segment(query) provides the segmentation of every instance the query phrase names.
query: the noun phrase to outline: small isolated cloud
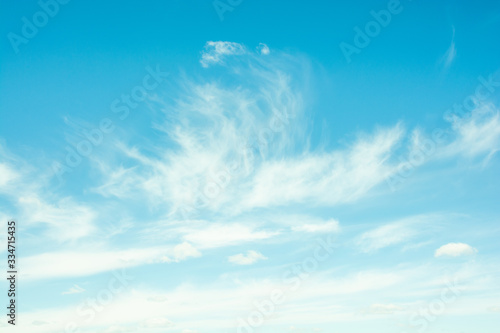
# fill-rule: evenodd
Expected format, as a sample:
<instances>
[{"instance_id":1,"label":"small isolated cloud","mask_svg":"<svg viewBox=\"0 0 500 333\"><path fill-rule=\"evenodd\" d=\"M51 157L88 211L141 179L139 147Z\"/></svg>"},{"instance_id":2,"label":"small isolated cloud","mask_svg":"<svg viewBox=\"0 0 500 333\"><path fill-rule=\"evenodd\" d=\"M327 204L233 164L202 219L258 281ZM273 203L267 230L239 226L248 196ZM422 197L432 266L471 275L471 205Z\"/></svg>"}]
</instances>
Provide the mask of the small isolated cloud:
<instances>
[{"instance_id":1,"label":"small isolated cloud","mask_svg":"<svg viewBox=\"0 0 500 333\"><path fill-rule=\"evenodd\" d=\"M197 257L201 256L201 253L194 247L189 243L188 242L184 242L184 243L178 245L174 247L173 251L174 253L174 257L173 259L169 257L166 256L162 257L161 261L164 262L178 262L182 260L184 260L191 257Z\"/></svg>"},{"instance_id":2,"label":"small isolated cloud","mask_svg":"<svg viewBox=\"0 0 500 333\"><path fill-rule=\"evenodd\" d=\"M188 242L184 242L184 243L177 245L174 249L175 260L183 260L190 257L197 257L201 256L201 253L195 248L190 244Z\"/></svg>"},{"instance_id":3,"label":"small isolated cloud","mask_svg":"<svg viewBox=\"0 0 500 333\"><path fill-rule=\"evenodd\" d=\"M262 43L261 42L257 48L259 50L260 54L264 55L268 55L270 53L270 49L269 48L266 44Z\"/></svg>"},{"instance_id":4,"label":"small isolated cloud","mask_svg":"<svg viewBox=\"0 0 500 333\"><path fill-rule=\"evenodd\" d=\"M74 294L81 293L85 291L85 289L75 284L75 285L68 290L69 291L62 292L63 295Z\"/></svg>"},{"instance_id":5,"label":"small isolated cloud","mask_svg":"<svg viewBox=\"0 0 500 333\"><path fill-rule=\"evenodd\" d=\"M208 67L214 64L223 63L224 57L232 55L241 55L246 53L245 47L239 43L231 42L220 41L214 42L215 41L210 41L205 44L204 51L202 51L202 57L200 62L204 68Z\"/></svg>"},{"instance_id":6,"label":"small isolated cloud","mask_svg":"<svg viewBox=\"0 0 500 333\"><path fill-rule=\"evenodd\" d=\"M246 254L239 254L228 257L228 261L235 264L242 265L249 265L253 264L258 261L267 259L267 257L256 251L251 250L246 252L248 253Z\"/></svg>"},{"instance_id":7,"label":"small isolated cloud","mask_svg":"<svg viewBox=\"0 0 500 333\"><path fill-rule=\"evenodd\" d=\"M49 322L41 320L36 320L31 323L36 326L40 326L49 324Z\"/></svg>"},{"instance_id":8,"label":"small isolated cloud","mask_svg":"<svg viewBox=\"0 0 500 333\"><path fill-rule=\"evenodd\" d=\"M447 244L442 246L438 249L435 252L435 257L448 256L454 257L468 255L472 255L476 253L477 253L477 249L474 248L467 244L463 243L449 243Z\"/></svg>"},{"instance_id":9,"label":"small isolated cloud","mask_svg":"<svg viewBox=\"0 0 500 333\"><path fill-rule=\"evenodd\" d=\"M300 226L296 226L292 227L293 232L294 231L303 232L315 233L320 232L338 232L340 229L339 222L336 220L332 219L328 221L329 222L318 224L305 224Z\"/></svg>"},{"instance_id":10,"label":"small isolated cloud","mask_svg":"<svg viewBox=\"0 0 500 333\"><path fill-rule=\"evenodd\" d=\"M165 318L159 317L157 318L151 318L144 321L141 326L144 328L166 328L174 326L173 322Z\"/></svg>"}]
</instances>

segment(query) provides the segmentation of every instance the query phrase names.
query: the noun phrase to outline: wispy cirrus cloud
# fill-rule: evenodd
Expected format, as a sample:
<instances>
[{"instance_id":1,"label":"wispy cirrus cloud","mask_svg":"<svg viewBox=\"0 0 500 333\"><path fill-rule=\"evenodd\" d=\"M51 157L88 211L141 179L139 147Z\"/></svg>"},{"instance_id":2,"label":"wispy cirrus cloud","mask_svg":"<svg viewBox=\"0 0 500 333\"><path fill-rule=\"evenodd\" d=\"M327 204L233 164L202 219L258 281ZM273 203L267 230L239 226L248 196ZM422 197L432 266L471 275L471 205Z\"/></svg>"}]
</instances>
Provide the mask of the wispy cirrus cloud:
<instances>
[{"instance_id":1,"label":"wispy cirrus cloud","mask_svg":"<svg viewBox=\"0 0 500 333\"><path fill-rule=\"evenodd\" d=\"M208 80L202 83L186 80L178 85L186 89L172 102L160 98L157 105L163 112L152 126L158 131L161 143L153 147L134 144L118 143L114 152L128 166L115 165L103 158L96 164L103 176L101 184L92 190L108 198L140 198L155 207L164 207L172 218L189 218L199 214L221 212L233 216L254 210L298 204L313 206L331 206L354 202L364 197L407 164L400 159L412 159L428 137L418 129L407 131L402 123L375 129L361 134L345 146L331 149L314 149L308 144L311 134L306 124L304 99L307 89L296 82L305 82L310 73L310 65L302 58L276 52L264 56L248 50L241 45L228 42L209 42L201 58L212 59L214 64L222 60L216 56L239 54L238 62L227 57L225 68L237 84L228 85L219 80ZM479 106L468 120L453 124L451 129L444 130L443 141L418 164L411 167L416 168L428 162L459 156L492 156L498 149L500 142L498 112L483 112Z\"/></svg>"},{"instance_id":2,"label":"wispy cirrus cloud","mask_svg":"<svg viewBox=\"0 0 500 333\"><path fill-rule=\"evenodd\" d=\"M124 250L112 250L102 249L91 251L85 248L77 250L69 250L50 252L28 256L23 259L26 268L21 272L23 279L30 280L35 280L51 278L62 278L84 276L89 276L100 273L126 268L157 263L176 262L190 258L200 256L200 252L188 244L184 243L182 244L151 247L131 248Z\"/></svg>"},{"instance_id":3,"label":"wispy cirrus cloud","mask_svg":"<svg viewBox=\"0 0 500 333\"><path fill-rule=\"evenodd\" d=\"M457 53L455 41L455 35L456 31L454 26L452 26L452 36L450 44L447 50L443 56L441 60L445 69L448 69L451 65L455 58Z\"/></svg>"},{"instance_id":4,"label":"wispy cirrus cloud","mask_svg":"<svg viewBox=\"0 0 500 333\"><path fill-rule=\"evenodd\" d=\"M114 167L101 160L99 166L104 173L103 184L93 190L107 197L112 196L123 198L135 195L150 199L154 205L168 204L170 213L178 216L186 211L203 212L221 211L224 206L224 213L235 215L255 209L299 203L316 206L341 204L358 200L383 181L393 168L390 158L405 132L401 124L385 128L379 128L370 134L362 134L344 149L335 149L328 151L311 149L308 144L310 134L304 120L303 89L299 89L298 82L307 82L302 77L307 77L309 65L301 59L278 54L268 54L265 60L254 54L244 54L245 63L235 65L231 72L236 80L245 77L239 87L229 89L219 82L203 84L184 84L189 90L173 105L160 104L163 109L171 110L166 114L168 121L159 121L155 126L165 137L165 148L149 148L119 144L115 153L130 161L131 167Z\"/></svg>"},{"instance_id":5,"label":"wispy cirrus cloud","mask_svg":"<svg viewBox=\"0 0 500 333\"><path fill-rule=\"evenodd\" d=\"M256 207L261 207L299 203L309 203L315 205L332 205L354 201L362 197L372 188L384 180L389 169L387 162L392 150L403 134L403 130L399 125L393 128L380 130L372 136L358 140L349 149L334 151L326 153L305 153L299 157L286 158L266 163L259 169L254 178L247 195L244 195L241 205L248 209Z\"/></svg>"},{"instance_id":6,"label":"wispy cirrus cloud","mask_svg":"<svg viewBox=\"0 0 500 333\"><path fill-rule=\"evenodd\" d=\"M489 158L494 154L500 150L500 112L494 105L490 104L479 105L464 119L456 119L452 124L453 133L456 137L439 153L443 157L459 156L472 157L485 156Z\"/></svg>"},{"instance_id":7,"label":"wispy cirrus cloud","mask_svg":"<svg viewBox=\"0 0 500 333\"><path fill-rule=\"evenodd\" d=\"M59 243L76 241L90 235L97 230L95 226L95 220L97 216L95 209L84 203L78 202L70 196L63 196L51 190L50 176L27 161L0 147L0 170L2 174L0 178L0 195L10 203L9 207L12 215L21 220L23 225L30 228L38 228L38 232L52 241Z\"/></svg>"},{"instance_id":8,"label":"wispy cirrus cloud","mask_svg":"<svg viewBox=\"0 0 500 333\"><path fill-rule=\"evenodd\" d=\"M242 45L238 43L233 42L221 41L210 41L206 43L202 54L200 62L203 67L208 67L211 65L221 63L223 62L225 57L233 55L241 55L246 52L246 48Z\"/></svg>"},{"instance_id":9,"label":"wispy cirrus cloud","mask_svg":"<svg viewBox=\"0 0 500 333\"><path fill-rule=\"evenodd\" d=\"M107 197L126 198L138 194L156 204L169 204L171 212L179 214L181 210L194 206L198 209L218 210L222 205L235 200L240 193L238 189L248 187L253 174L266 160L284 155L306 144L301 138L305 138L303 125L299 124L303 113L302 96L292 75L302 76L307 75L307 64L296 65L278 55L265 61L253 54L246 57L247 63L234 73L236 79L241 80L240 89L229 88L219 82L198 83L185 81L179 86L187 88L174 102L160 101L158 106L167 111L153 126L159 132L162 144L152 148L119 144L115 153L132 166L118 168L101 159L96 165L105 177L101 185L94 188L95 192Z\"/></svg>"},{"instance_id":10,"label":"wispy cirrus cloud","mask_svg":"<svg viewBox=\"0 0 500 333\"><path fill-rule=\"evenodd\" d=\"M340 224L335 218L344 206L372 195L385 195L376 189L400 164L400 158L411 155L426 138L424 130L408 129L396 119L390 124L366 129L342 145L314 146L309 126L307 93L310 64L302 58L260 45L257 50L226 42L212 42L202 54L202 66L222 65L228 76L179 80L179 95L158 97L150 106L158 112L146 129L156 135L154 145L149 141L118 139L105 156L92 156L89 177L73 196L49 192L43 181L29 183L37 174L18 166L12 158L0 159L0 187L30 232L38 233L40 228L64 242L25 257L23 276L26 280L63 279L94 275L120 268L140 269L145 265L168 265L212 254L219 258L211 274L222 280L245 267L232 265L251 265L269 257L267 264L275 263L274 258L296 262L310 240L320 234L334 234L340 232ZM232 328L235 316L245 313L255 294L265 297L266 290L286 284L268 272L261 280L249 275L247 285L218 285L203 281L195 286L184 283L168 290L142 291L135 290L111 305L106 317L98 319L93 325L111 332L133 329L149 332L173 326L179 330ZM412 291L407 288L419 279L433 277L425 265L417 269L359 270L334 276L322 270L313 275L313 282L295 295L300 302L285 307L280 323L292 320L305 323L312 320L324 321L335 320L358 320L359 308L368 309L368 314L383 316L403 312L409 301L397 300L400 292L411 298L436 291L422 283ZM361 252L373 254L392 245L405 260L416 252L407 252L437 242L431 232L439 228L443 216L436 214L412 216L388 222L365 220L361 231L347 241ZM436 161L454 158L493 156L498 149L500 124L496 107L485 113L477 108L468 118L453 123L446 141L428 160ZM468 254L475 248L447 244L436 251L436 257ZM107 204L127 217L103 213ZM360 228L342 220L347 234ZM8 189L25 186L26 190L9 196ZM30 313L34 321L53 316ZM286 253L273 252L275 244L283 245ZM396 300L380 299L380 293L390 294ZM195 315L207 311L206 303L212 306L203 319ZM256 250L263 244L269 247L262 253ZM339 273L344 267L327 267ZM66 293L80 292L76 285ZM327 303L335 298L344 305ZM231 310L231 317L223 317Z\"/></svg>"},{"instance_id":11,"label":"wispy cirrus cloud","mask_svg":"<svg viewBox=\"0 0 500 333\"><path fill-rule=\"evenodd\" d=\"M382 225L377 227L362 234L356 238L355 243L361 252L370 253L394 245L403 244L427 231L432 227L431 222L436 228L445 216L439 215L419 215L406 218Z\"/></svg>"},{"instance_id":12,"label":"wispy cirrus cloud","mask_svg":"<svg viewBox=\"0 0 500 333\"><path fill-rule=\"evenodd\" d=\"M21 196L18 200L18 204L22 215L23 222L32 225L44 225L47 229L46 234L51 238L61 241L74 241L89 236L97 230L94 224L97 216L95 211L90 207L76 203L73 199L69 198L56 199L57 201L50 203L36 195Z\"/></svg>"}]
</instances>

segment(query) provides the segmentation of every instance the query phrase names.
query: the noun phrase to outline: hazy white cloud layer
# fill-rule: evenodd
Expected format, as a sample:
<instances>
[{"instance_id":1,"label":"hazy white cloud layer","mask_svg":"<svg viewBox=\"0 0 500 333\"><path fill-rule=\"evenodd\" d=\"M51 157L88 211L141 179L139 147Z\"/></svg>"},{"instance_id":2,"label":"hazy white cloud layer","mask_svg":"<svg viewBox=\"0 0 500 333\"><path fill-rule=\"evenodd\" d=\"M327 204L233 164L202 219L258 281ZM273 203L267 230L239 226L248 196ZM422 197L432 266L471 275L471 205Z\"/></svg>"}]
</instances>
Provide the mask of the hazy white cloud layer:
<instances>
[{"instance_id":1,"label":"hazy white cloud layer","mask_svg":"<svg viewBox=\"0 0 500 333\"><path fill-rule=\"evenodd\" d=\"M318 130L312 100L318 68L306 57L262 44L248 46L226 41L209 41L200 53L201 76L182 73L172 84L176 91L158 93L148 101L147 128L137 128L135 133L117 134L108 140L107 146L89 157L85 171L89 178L73 180L74 191L54 187L54 177L35 160L22 159L0 144L0 216L3 220L18 217L27 252L23 253L20 275L28 287L39 283L55 289L67 306L50 306L21 313L20 332L40 333L61 332L68 322L75 322L82 332L145 332L232 332L276 292L283 294L283 303L273 305L273 312L264 322L269 331L323 332L327 325L359 325L364 325L365 332L381 318L394 320L398 329L410 329L411 317L443 295L461 300L445 306L449 317L499 312L498 257L491 253L491 238L498 236L497 218L471 215L451 209L455 193L468 193L469 178L455 176L463 170L472 175L498 167L497 153L500 148L500 114L495 104L480 104L466 117L447 123L439 144L432 137L433 128L412 127L399 119L360 130L353 128L352 133L336 142L325 142ZM125 290L115 293L106 287L114 272L126 269L136 280ZM102 298L111 293L100 311L87 309L85 301ZM445 59L445 67L451 66L456 54L454 37ZM491 232L484 236L471 227L481 218ZM417 164L413 157L431 140L434 145ZM386 183L391 177L403 178L397 192ZM142 131L154 133L155 143L142 137ZM412 168L410 175L401 171L410 164ZM1 252L6 246L4 239L0 239ZM477 186L488 188L487 180ZM420 190L428 185L434 192ZM426 199L433 204L420 205Z\"/></svg>"}]
</instances>

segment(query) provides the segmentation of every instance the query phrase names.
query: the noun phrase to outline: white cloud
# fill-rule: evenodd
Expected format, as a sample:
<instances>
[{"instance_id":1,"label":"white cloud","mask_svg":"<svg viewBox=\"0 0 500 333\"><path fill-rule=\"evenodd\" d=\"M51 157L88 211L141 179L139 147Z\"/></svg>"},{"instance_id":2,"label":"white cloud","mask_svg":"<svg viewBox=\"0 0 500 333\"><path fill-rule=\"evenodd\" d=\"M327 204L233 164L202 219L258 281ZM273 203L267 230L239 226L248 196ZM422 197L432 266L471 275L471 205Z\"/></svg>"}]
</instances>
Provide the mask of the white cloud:
<instances>
[{"instance_id":1,"label":"white cloud","mask_svg":"<svg viewBox=\"0 0 500 333\"><path fill-rule=\"evenodd\" d=\"M463 243L449 243L447 244L442 246L438 249L435 252L435 257L448 256L454 257L461 256L472 255L476 253L477 253L477 249L474 248L467 244Z\"/></svg>"},{"instance_id":2,"label":"white cloud","mask_svg":"<svg viewBox=\"0 0 500 333\"><path fill-rule=\"evenodd\" d=\"M372 304L365 312L365 313L381 315L392 314L396 313L395 312L403 310L403 308L399 306L392 304Z\"/></svg>"},{"instance_id":3,"label":"white cloud","mask_svg":"<svg viewBox=\"0 0 500 333\"><path fill-rule=\"evenodd\" d=\"M67 291L62 292L63 295L71 294L75 294L84 292L85 290L85 289L75 284L73 287L72 287Z\"/></svg>"},{"instance_id":4,"label":"white cloud","mask_svg":"<svg viewBox=\"0 0 500 333\"><path fill-rule=\"evenodd\" d=\"M174 255L177 260L183 260L190 257L197 257L201 256L201 253L195 248L190 244L186 242L183 243L178 245L174 247Z\"/></svg>"},{"instance_id":5,"label":"white cloud","mask_svg":"<svg viewBox=\"0 0 500 333\"><path fill-rule=\"evenodd\" d=\"M228 261L235 264L242 265L250 265L255 263L260 260L263 260L267 259L265 256L260 253L256 251L250 250L251 251L247 251L246 255L242 253L238 254L228 257Z\"/></svg>"},{"instance_id":6,"label":"white cloud","mask_svg":"<svg viewBox=\"0 0 500 333\"><path fill-rule=\"evenodd\" d=\"M453 31L451 42L449 47L444 55L442 59L442 61L444 64L444 68L447 69L452 63L456 56L457 50L456 52L455 39L455 27L452 27Z\"/></svg>"},{"instance_id":7,"label":"white cloud","mask_svg":"<svg viewBox=\"0 0 500 333\"><path fill-rule=\"evenodd\" d=\"M24 223L33 225L42 224L48 227L47 236L58 241L69 241L88 236L96 230L94 223L97 214L90 208L76 203L70 198L56 199L55 203L49 203L42 199L36 194L21 196L18 200L19 207L22 213L22 219Z\"/></svg>"},{"instance_id":8,"label":"white cloud","mask_svg":"<svg viewBox=\"0 0 500 333\"><path fill-rule=\"evenodd\" d=\"M456 137L449 145L444 148L441 154L444 158L457 155L463 155L467 157L474 157L482 154L486 154L488 158L500 150L500 113L493 105L480 105L464 119L457 119L452 123Z\"/></svg>"},{"instance_id":9,"label":"white cloud","mask_svg":"<svg viewBox=\"0 0 500 333\"><path fill-rule=\"evenodd\" d=\"M148 301L152 302L156 302L161 303L166 301L167 299L168 298L162 295L155 295L150 297L149 296Z\"/></svg>"},{"instance_id":10,"label":"white cloud","mask_svg":"<svg viewBox=\"0 0 500 333\"><path fill-rule=\"evenodd\" d=\"M121 160L135 163L133 167L124 168L107 161L105 156L94 162L104 176L103 184L94 188L94 191L106 197L114 196L120 198L137 197L148 200L155 206L170 207L169 212L179 215L186 211L219 210L225 204L225 211L237 210L242 194L252 181L252 176L267 157L282 155L284 151L291 149L302 136L299 124L290 120L298 121L302 110L301 95L292 90L289 75L271 68L266 70L247 70L240 74L250 87L238 89L228 89L216 83L204 84L184 83L187 92L179 95L176 105L164 105L172 114L158 122L155 127L166 135L157 148L145 154L152 147L129 147L119 143L116 152ZM290 119L281 119L288 124L275 132L271 130L286 112ZM264 144L266 139L272 142L272 147ZM263 156L265 148L268 152Z\"/></svg>"},{"instance_id":11,"label":"white cloud","mask_svg":"<svg viewBox=\"0 0 500 333\"><path fill-rule=\"evenodd\" d=\"M339 221L332 219L324 223L318 224L305 224L292 227L292 231L303 232L315 233L318 232L338 232L340 229Z\"/></svg>"},{"instance_id":12,"label":"white cloud","mask_svg":"<svg viewBox=\"0 0 500 333\"><path fill-rule=\"evenodd\" d=\"M246 51L244 46L240 44L232 42L222 41L210 41L206 43L200 62L204 68L205 67L223 62L225 56L234 55L243 55Z\"/></svg>"},{"instance_id":13,"label":"white cloud","mask_svg":"<svg viewBox=\"0 0 500 333\"><path fill-rule=\"evenodd\" d=\"M162 261L165 262L173 262L171 261L178 262L184 260L190 257L197 257L201 256L201 254L197 249L187 242L183 243L175 246L173 251L174 253L173 255L174 259L171 259L167 257L162 257Z\"/></svg>"},{"instance_id":14,"label":"white cloud","mask_svg":"<svg viewBox=\"0 0 500 333\"><path fill-rule=\"evenodd\" d=\"M359 140L348 150L319 154L311 154L305 153L297 158L284 158L263 164L255 176L248 194L244 197L241 203L246 209L296 203L309 203L315 205L332 205L354 201L365 195L372 188L383 181L390 169L387 161L395 145L401 137L403 132L400 126L384 130L380 130L373 136Z\"/></svg>"},{"instance_id":15,"label":"white cloud","mask_svg":"<svg viewBox=\"0 0 500 333\"><path fill-rule=\"evenodd\" d=\"M229 279L200 285L194 285L183 283L172 289L145 290L139 286L123 292L117 300L106 305L106 316L97 316L92 322L82 322L81 328L92 332L97 331L102 327L117 326L138 328L140 332L157 332L152 328L148 331L142 324L148 323L152 326L175 323L175 329L180 332L184 329L203 331L224 331L234 329L235 319L251 312L255 309L252 304L256 300L269 299L270 291L277 289L284 291L287 300L280 307L280 316L269 318L269 325L288 325L292 322L297 326L312 323L354 322L371 320L370 316L359 316L359 310L370 304L375 304L372 308L373 312L381 314L392 311L409 317L415 310L408 301L416 299L433 300L436 296L436 292L447 286L446 273L439 273L443 264L436 263L433 265L388 267L383 270L371 270L347 272L321 272L311 277L295 291L289 290L291 284L283 281L279 277L258 279L251 275L246 277L244 283L232 283ZM498 305L497 295L493 293L486 294L485 291L498 290L498 267L494 265L488 266L475 265L459 275L460 289L474 283L478 289L467 289L468 302L457 302L447 312L449 316L464 313L478 313L479 308L484 312L488 307ZM52 318L53 323L46 328L30 326L23 331L37 333L51 333L64 326L80 304L77 302L72 306L34 311L24 313L24 323L28 323L46 318ZM151 297L161 297L163 301L161 305L151 302ZM487 285L477 277L492 275ZM382 294L387 303L377 305ZM474 299L474 292L478 292L481 297Z\"/></svg>"},{"instance_id":16,"label":"white cloud","mask_svg":"<svg viewBox=\"0 0 500 333\"><path fill-rule=\"evenodd\" d=\"M9 190L14 189L18 192L21 190L19 187L15 187L23 180L24 175L29 167L24 163L16 156L9 151L6 147L2 146L0 141L0 194L5 193L3 194L9 195Z\"/></svg>"},{"instance_id":17,"label":"white cloud","mask_svg":"<svg viewBox=\"0 0 500 333\"><path fill-rule=\"evenodd\" d=\"M4 192L3 191L3 188L11 182L15 180L19 177L19 173L14 170L8 165L5 163L0 163L0 191Z\"/></svg>"},{"instance_id":18,"label":"white cloud","mask_svg":"<svg viewBox=\"0 0 500 333\"><path fill-rule=\"evenodd\" d=\"M262 43L261 42L257 48L262 55L266 55L270 54L270 50L268 46L266 44Z\"/></svg>"},{"instance_id":19,"label":"white cloud","mask_svg":"<svg viewBox=\"0 0 500 333\"><path fill-rule=\"evenodd\" d=\"M210 249L238 245L248 242L257 242L273 238L281 234L283 232L269 227L263 228L259 226L263 223L258 224L252 221L244 220L236 222L225 220L219 220L219 222L212 222L208 220L171 220L164 221L162 220L141 231L141 237L150 242L161 243L167 240L180 240L186 243L192 244L196 249ZM178 246L178 250L189 250L188 246L182 247Z\"/></svg>"},{"instance_id":20,"label":"white cloud","mask_svg":"<svg viewBox=\"0 0 500 333\"><path fill-rule=\"evenodd\" d=\"M37 234L41 234L52 241L61 242L74 241L92 234L96 229L94 223L97 214L91 207L78 203L71 197L60 197L56 195L48 182L49 176L42 171L30 166L22 159L7 152L0 145L0 192L12 201L11 211L27 228L43 226L46 230L37 230Z\"/></svg>"},{"instance_id":21,"label":"white cloud","mask_svg":"<svg viewBox=\"0 0 500 333\"><path fill-rule=\"evenodd\" d=\"M168 120L160 119L154 126L165 135L165 141L153 148L119 144L116 152L121 160L133 163L132 167L122 168L103 158L98 163L104 177L103 185L93 189L102 195L146 200L155 207L165 207L173 218L189 218L199 213L214 213L233 216L255 209L299 203L314 206L331 206L355 201L365 196L376 186L382 183L394 169L391 159L404 133L403 125L377 129L372 134L361 134L348 147L328 150L311 150L309 144L309 132L304 114L304 96L308 89L303 86L310 71L308 62L288 55L282 58L244 55L244 65L234 65L229 71L241 82L241 86L226 87L218 81L201 84L181 82L186 91L176 97L174 105L159 99L160 108L168 111ZM241 48L231 44L210 42L210 51L205 58L221 60L213 54L240 53Z\"/></svg>"},{"instance_id":22,"label":"white cloud","mask_svg":"<svg viewBox=\"0 0 500 333\"><path fill-rule=\"evenodd\" d=\"M122 199L126 197L129 193L133 192L134 182L133 177L128 177L133 174L135 168L124 168L122 165L113 170L106 170L108 178L106 183L93 190L106 197L115 196Z\"/></svg>"},{"instance_id":23,"label":"white cloud","mask_svg":"<svg viewBox=\"0 0 500 333\"><path fill-rule=\"evenodd\" d=\"M289 213L300 205L334 205L355 201L369 194L391 170L405 131L401 125L380 129L352 140L346 148L311 149L303 115L305 102L297 83L307 82L286 62L272 63L274 56L258 58L258 65L247 69L231 66L241 85L228 88L216 82L197 84L185 83L187 94L177 96L178 105L164 108L166 117L153 126L160 132L169 133L153 147L117 145L121 167L104 159L100 165L104 180L93 191L107 198L119 198L117 207L129 213L126 199L133 199L138 207L150 206L140 212L163 217L170 222L158 226L159 231L144 228L143 221L134 223L126 221L111 231L109 235L120 235L133 228L126 240L127 250L114 249L114 243L88 244L84 247L64 247L65 251L38 254L23 258L24 266L23 277L27 280L91 275L120 268L163 262L176 262L201 255L200 250L269 240L291 230L300 233L339 232L339 221L308 217L286 222L257 219L266 208L289 206L276 211ZM129 331L128 326L108 326L117 323L152 328L172 327L172 319L180 332L179 322L201 330L212 327L219 331L234 324L234 317L249 310L244 307L257 295L261 300L272 287L283 288L283 281L256 281L255 285L245 287L182 284L175 290L147 292L134 290L106 307L106 314L91 324L108 328L108 332ZM408 276L420 274L417 270L408 273L395 270L350 272L343 276L314 277L294 295L299 301L285 305L277 321L341 320L358 320L347 307L358 309L378 300L370 298L370 292L397 295L421 280ZM50 195L48 190L34 191L30 188L16 197L26 228L46 226L55 238L71 241L94 235L97 228L102 228L102 217L92 204L77 203L74 198L62 198ZM445 148L450 153L470 156L495 153L499 146L499 113L481 119L475 112L471 120L454 124L458 138ZM370 252L414 239L428 229L430 218L420 216L383 225L376 224L355 240L361 251ZM201 58L204 65L229 62L228 56L245 53L245 48L236 43L212 42ZM248 265L267 258L256 250L227 257L230 263ZM10 186L24 176L11 176L19 169L0 163L0 186ZM127 242L137 240L135 231L144 232L166 245L137 248ZM197 214L207 220L179 220L177 215L183 206L201 202ZM370 314L388 314L401 310L397 305L376 303L369 307ZM470 253L478 250L449 248L448 244L436 250L436 256ZM58 320L66 316L47 315L45 310L26 316ZM84 289L76 285L62 294L80 293ZM423 246L429 242L422 242L405 247L402 251ZM259 50L264 55L270 52L263 43ZM251 213L252 218L242 219L239 213ZM282 121L280 130L272 129L278 120ZM421 296L421 290L416 288L413 295ZM212 196L212 185L220 192ZM335 295L339 305L330 304ZM349 303L355 295L362 300ZM252 146L249 152L243 153L243 148ZM40 319L32 320L25 323L40 323ZM287 241L285 236L275 241ZM413 144L419 140L415 134Z\"/></svg>"},{"instance_id":24,"label":"white cloud","mask_svg":"<svg viewBox=\"0 0 500 333\"><path fill-rule=\"evenodd\" d=\"M174 326L174 323L167 319L162 317L159 317L155 318L150 318L144 321L141 326L145 328L166 328Z\"/></svg>"},{"instance_id":25,"label":"white cloud","mask_svg":"<svg viewBox=\"0 0 500 333\"><path fill-rule=\"evenodd\" d=\"M418 215L380 226L362 234L361 236L357 238L355 242L362 252L373 252L380 249L405 242L413 238L422 233L424 226L429 224L431 222L439 219L439 216L428 215Z\"/></svg>"},{"instance_id":26,"label":"white cloud","mask_svg":"<svg viewBox=\"0 0 500 333\"><path fill-rule=\"evenodd\" d=\"M256 230L250 226L242 224L232 223L234 224L213 224L199 230L189 230L184 237L184 239L197 245L201 248L209 248L240 244L244 242L258 241L270 238L279 234L280 233L277 231Z\"/></svg>"},{"instance_id":27,"label":"white cloud","mask_svg":"<svg viewBox=\"0 0 500 333\"><path fill-rule=\"evenodd\" d=\"M167 246L143 248L132 248L125 250L101 251L91 252L87 250L75 251L66 251L45 253L29 256L23 259L26 266L21 273L23 279L29 280L59 277L87 276L103 272L144 265L163 262L177 262L195 256L200 256L199 252L188 244L184 243L177 246ZM174 258L167 260L165 258Z\"/></svg>"},{"instance_id":28,"label":"white cloud","mask_svg":"<svg viewBox=\"0 0 500 333\"><path fill-rule=\"evenodd\" d=\"M125 333L137 331L134 329L129 327L125 327L113 325L113 326L108 327L104 332L107 333Z\"/></svg>"}]
</instances>

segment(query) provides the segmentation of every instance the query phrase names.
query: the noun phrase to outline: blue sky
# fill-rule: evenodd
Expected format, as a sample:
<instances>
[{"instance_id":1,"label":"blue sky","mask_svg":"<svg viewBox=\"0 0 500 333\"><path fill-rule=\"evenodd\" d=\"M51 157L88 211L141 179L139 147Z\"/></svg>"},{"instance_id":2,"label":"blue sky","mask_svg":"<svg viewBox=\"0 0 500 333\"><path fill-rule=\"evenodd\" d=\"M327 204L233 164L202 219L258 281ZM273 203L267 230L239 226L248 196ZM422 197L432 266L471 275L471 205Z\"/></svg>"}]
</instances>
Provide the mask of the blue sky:
<instances>
[{"instance_id":1,"label":"blue sky","mask_svg":"<svg viewBox=\"0 0 500 333\"><path fill-rule=\"evenodd\" d=\"M20 284L18 332L190 333L217 332L385 332L497 332L500 312L499 229L500 69L500 4L493 1L363 1L359 2L299 1L106 1L43 1L1 2L0 153L0 229L5 236L7 220L17 220ZM1 252L6 257L6 237L0 238ZM15 329L2 320L2 331Z\"/></svg>"}]
</instances>

